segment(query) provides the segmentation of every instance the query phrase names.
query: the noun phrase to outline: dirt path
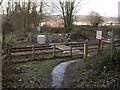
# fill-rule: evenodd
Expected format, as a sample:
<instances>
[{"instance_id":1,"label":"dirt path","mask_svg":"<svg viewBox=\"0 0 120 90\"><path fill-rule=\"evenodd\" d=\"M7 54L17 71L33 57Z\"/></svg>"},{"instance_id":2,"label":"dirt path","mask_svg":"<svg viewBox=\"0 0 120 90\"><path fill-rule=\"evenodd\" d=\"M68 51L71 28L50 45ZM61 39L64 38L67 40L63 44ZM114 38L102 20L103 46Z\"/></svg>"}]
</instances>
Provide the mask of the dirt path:
<instances>
[{"instance_id":1,"label":"dirt path","mask_svg":"<svg viewBox=\"0 0 120 90\"><path fill-rule=\"evenodd\" d=\"M62 83L62 87L65 88L72 88L72 85L74 84L72 84L74 79L74 75L75 71L74 73L75 69L74 66L76 65L73 63L71 63L67 68L65 73L64 80ZM75 63L77 63L76 61Z\"/></svg>"},{"instance_id":2,"label":"dirt path","mask_svg":"<svg viewBox=\"0 0 120 90\"><path fill-rule=\"evenodd\" d=\"M69 88L70 84L71 81L72 83L71 78L72 78L70 74L75 71L74 70L72 67L74 67L74 64L70 64L67 68L65 72L65 76L63 81L62 84L62 88L67 88L65 87ZM63 62L70 60L71 59L66 60L66 59L62 60L58 60L58 62L53 66L52 67L47 73L45 77L46 79L45 88L53 88L51 87L52 85L52 74L51 74L53 70L54 67Z\"/></svg>"},{"instance_id":3,"label":"dirt path","mask_svg":"<svg viewBox=\"0 0 120 90\"><path fill-rule=\"evenodd\" d=\"M63 62L68 61L65 59L57 59L57 60L56 64L51 67L47 72L45 76L46 80L45 81L44 87L47 88L53 88L51 87L52 85L51 86L52 82L52 74L51 74L54 68L54 67Z\"/></svg>"}]
</instances>

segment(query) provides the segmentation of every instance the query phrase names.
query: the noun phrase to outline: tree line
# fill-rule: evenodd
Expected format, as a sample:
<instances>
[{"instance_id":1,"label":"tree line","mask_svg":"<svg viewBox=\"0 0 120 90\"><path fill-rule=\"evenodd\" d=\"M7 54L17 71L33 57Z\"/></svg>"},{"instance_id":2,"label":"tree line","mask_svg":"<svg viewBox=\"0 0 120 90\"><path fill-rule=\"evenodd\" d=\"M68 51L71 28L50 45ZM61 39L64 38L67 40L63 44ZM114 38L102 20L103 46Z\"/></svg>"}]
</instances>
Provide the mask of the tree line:
<instances>
[{"instance_id":1,"label":"tree line","mask_svg":"<svg viewBox=\"0 0 120 90\"><path fill-rule=\"evenodd\" d=\"M42 25L41 24L41 22L45 21L45 16L49 15L47 11L51 11L51 13L53 13L57 11L59 11L63 20L64 32L66 33L70 33L74 28L73 21L74 23L74 17L76 14L81 9L82 3L81 5L82 1L80 0L57 0L52 2L51 4L53 7L54 8L50 9L50 5L44 0L31 2L33 1L29 0L27 2L20 0L17 2L13 0L8 0L5 6L3 4L4 8L2 8L3 20L3 40L4 42L5 35L11 33L16 33L20 35L31 32L34 28L34 27ZM100 14L94 11L92 11L87 18L93 27L97 27L98 25L104 21L100 15ZM0 4L1 4L2 7L2 2L5 0L1 0Z\"/></svg>"}]
</instances>

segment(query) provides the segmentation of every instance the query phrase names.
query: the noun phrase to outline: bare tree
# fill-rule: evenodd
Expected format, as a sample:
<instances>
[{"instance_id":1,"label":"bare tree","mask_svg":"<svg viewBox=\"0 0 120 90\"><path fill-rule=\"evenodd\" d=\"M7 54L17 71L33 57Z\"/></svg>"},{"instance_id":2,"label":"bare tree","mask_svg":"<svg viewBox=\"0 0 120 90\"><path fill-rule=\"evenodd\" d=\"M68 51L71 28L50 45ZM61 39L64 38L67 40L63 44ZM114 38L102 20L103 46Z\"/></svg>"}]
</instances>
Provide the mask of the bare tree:
<instances>
[{"instance_id":1,"label":"bare tree","mask_svg":"<svg viewBox=\"0 0 120 90\"><path fill-rule=\"evenodd\" d=\"M0 6L2 4L3 0L1 0L0 2Z\"/></svg>"},{"instance_id":2,"label":"bare tree","mask_svg":"<svg viewBox=\"0 0 120 90\"><path fill-rule=\"evenodd\" d=\"M2 36L3 39L2 41L3 43L3 47L4 45L5 37L7 33L12 32L12 28L13 30L12 25L10 22L11 18L15 12L16 8L15 7L13 11L13 8L10 6L13 6L13 4L11 0L9 1L8 2L6 8L6 13L7 11L6 17L5 15L4 19L2 23L2 29L3 27L2 33L3 38Z\"/></svg>"},{"instance_id":3,"label":"bare tree","mask_svg":"<svg viewBox=\"0 0 120 90\"><path fill-rule=\"evenodd\" d=\"M105 21L103 20L101 15L100 17L100 14L94 11L91 11L89 14L88 19L90 23L93 27L96 27L103 22Z\"/></svg>"},{"instance_id":4,"label":"bare tree","mask_svg":"<svg viewBox=\"0 0 120 90\"><path fill-rule=\"evenodd\" d=\"M65 32L69 32L68 33L73 29L73 18L76 13L80 10L81 6L81 0L60 0L57 2L53 2L53 5L62 13L62 17L64 22L64 26Z\"/></svg>"},{"instance_id":5,"label":"bare tree","mask_svg":"<svg viewBox=\"0 0 120 90\"><path fill-rule=\"evenodd\" d=\"M35 24L35 26L39 25L39 23L41 23L43 19L44 16L43 11L44 13L43 9L44 10L43 8L45 7L45 3L41 1L42 2L31 2L31 0L28 0L28 2L25 2L25 0L21 1L23 0L19 0L19 2L16 2L12 0L9 0L7 4L5 5L4 6L5 10L6 8L5 12L8 14L4 15L5 18L4 19L3 26L6 26L3 28L5 28L3 32L5 35L5 32L9 33L7 32L10 31L10 28L8 28L8 25L12 25L13 26L12 29L14 29L14 33L17 34L18 37L18 34L23 35L26 33L31 32L30 30L32 30L30 26L31 26L31 23ZM30 36L29 34L28 36Z\"/></svg>"}]
</instances>

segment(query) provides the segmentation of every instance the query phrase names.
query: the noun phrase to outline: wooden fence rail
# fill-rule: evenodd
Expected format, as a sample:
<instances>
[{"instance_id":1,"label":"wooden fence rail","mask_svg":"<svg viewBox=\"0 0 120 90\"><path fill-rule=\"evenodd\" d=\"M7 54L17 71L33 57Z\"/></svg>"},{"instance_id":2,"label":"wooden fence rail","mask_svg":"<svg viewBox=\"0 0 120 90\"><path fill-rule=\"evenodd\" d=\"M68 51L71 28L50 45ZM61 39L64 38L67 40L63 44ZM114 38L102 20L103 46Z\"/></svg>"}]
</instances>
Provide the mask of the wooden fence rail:
<instances>
[{"instance_id":1,"label":"wooden fence rail","mask_svg":"<svg viewBox=\"0 0 120 90\"><path fill-rule=\"evenodd\" d=\"M66 56L72 57L74 54L74 52L77 52L77 54L77 55L81 55L83 56L84 54L84 57L87 56L88 53L86 53L86 54L85 56L85 52L89 52L95 51L99 48L98 47L97 45L99 44L89 44L89 42L86 48L87 48L85 51L85 47L83 42L72 43L72 42L70 43L64 43L64 45L68 46L69 46L69 48L64 50L61 50L56 47L58 45L63 45L63 44L58 43L58 44L45 45L35 46L34 45L26 47L16 47L8 48L7 46L7 51L8 51L4 56L4 58L8 57L13 59L15 59L13 58L18 59L18 58L25 59L21 57L23 57L27 57L29 59L35 60L37 58L38 60L41 55L41 58L48 58L49 55L51 58L59 57L57 56L63 56L64 58L64 54ZM117 44L114 46L119 47L120 45L120 44ZM104 43L103 48L106 48L106 44L105 45ZM62 53L65 52L66 50L67 54ZM78 53L78 52L82 52L80 53Z\"/></svg>"}]
</instances>

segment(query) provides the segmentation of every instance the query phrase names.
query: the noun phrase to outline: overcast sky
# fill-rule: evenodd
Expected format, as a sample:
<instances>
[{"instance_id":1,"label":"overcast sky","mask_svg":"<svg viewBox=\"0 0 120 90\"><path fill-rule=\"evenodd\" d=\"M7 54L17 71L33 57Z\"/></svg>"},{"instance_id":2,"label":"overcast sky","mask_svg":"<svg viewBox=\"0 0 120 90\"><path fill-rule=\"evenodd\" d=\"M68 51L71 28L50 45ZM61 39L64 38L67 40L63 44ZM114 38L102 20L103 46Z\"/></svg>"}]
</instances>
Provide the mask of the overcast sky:
<instances>
[{"instance_id":1,"label":"overcast sky","mask_svg":"<svg viewBox=\"0 0 120 90\"><path fill-rule=\"evenodd\" d=\"M99 13L100 13L100 15L113 17L117 17L118 15L118 3L120 0L81 0L83 1L81 2L86 4L82 5L81 9L78 14L81 15L88 15L90 11L95 11ZM47 0L45 1L49 1L49 2L54 0Z\"/></svg>"},{"instance_id":2,"label":"overcast sky","mask_svg":"<svg viewBox=\"0 0 120 90\"><path fill-rule=\"evenodd\" d=\"M87 3L87 4L82 6L81 9L79 13L84 15L85 13L85 15L89 13L91 11L96 11L102 15L109 16L113 16L117 17L118 15L118 3L120 0L83 0L89 3Z\"/></svg>"}]
</instances>

